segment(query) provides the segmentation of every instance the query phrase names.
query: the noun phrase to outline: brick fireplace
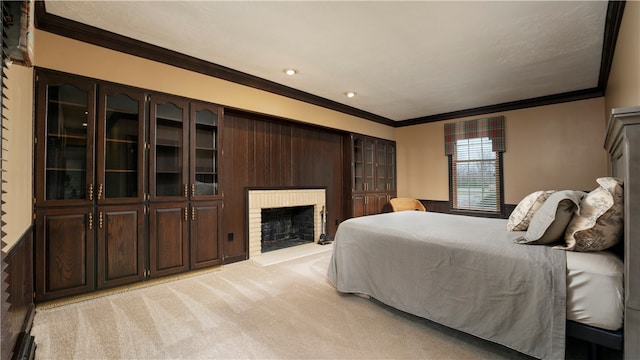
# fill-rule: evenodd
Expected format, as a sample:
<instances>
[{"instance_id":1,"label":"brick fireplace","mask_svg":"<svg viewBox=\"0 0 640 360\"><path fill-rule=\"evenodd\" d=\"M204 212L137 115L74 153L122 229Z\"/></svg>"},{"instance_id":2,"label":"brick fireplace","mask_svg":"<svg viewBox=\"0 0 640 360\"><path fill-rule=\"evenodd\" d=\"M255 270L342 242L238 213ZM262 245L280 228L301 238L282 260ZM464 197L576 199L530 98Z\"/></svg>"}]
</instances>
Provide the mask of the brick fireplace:
<instances>
[{"instance_id":1,"label":"brick fireplace","mask_svg":"<svg viewBox=\"0 0 640 360\"><path fill-rule=\"evenodd\" d=\"M261 254L262 224L262 210L267 209L306 206L313 206L313 215L314 229L313 242L317 243L322 232L321 215L322 208L326 205L326 193L325 189L282 189L268 190L258 189L248 191L249 255L250 258Z\"/></svg>"}]
</instances>

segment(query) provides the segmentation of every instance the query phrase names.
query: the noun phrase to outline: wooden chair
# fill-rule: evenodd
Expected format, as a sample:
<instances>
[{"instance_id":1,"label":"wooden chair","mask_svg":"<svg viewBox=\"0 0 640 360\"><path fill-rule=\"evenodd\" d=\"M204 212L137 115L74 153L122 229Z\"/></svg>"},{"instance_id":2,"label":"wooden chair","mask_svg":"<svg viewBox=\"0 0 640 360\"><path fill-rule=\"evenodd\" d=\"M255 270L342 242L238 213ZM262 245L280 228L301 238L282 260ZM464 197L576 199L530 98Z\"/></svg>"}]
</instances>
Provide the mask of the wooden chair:
<instances>
[{"instance_id":1,"label":"wooden chair","mask_svg":"<svg viewBox=\"0 0 640 360\"><path fill-rule=\"evenodd\" d=\"M390 200L390 202L393 212L410 210L419 211L426 211L425 207L419 200L412 198L394 198Z\"/></svg>"}]
</instances>

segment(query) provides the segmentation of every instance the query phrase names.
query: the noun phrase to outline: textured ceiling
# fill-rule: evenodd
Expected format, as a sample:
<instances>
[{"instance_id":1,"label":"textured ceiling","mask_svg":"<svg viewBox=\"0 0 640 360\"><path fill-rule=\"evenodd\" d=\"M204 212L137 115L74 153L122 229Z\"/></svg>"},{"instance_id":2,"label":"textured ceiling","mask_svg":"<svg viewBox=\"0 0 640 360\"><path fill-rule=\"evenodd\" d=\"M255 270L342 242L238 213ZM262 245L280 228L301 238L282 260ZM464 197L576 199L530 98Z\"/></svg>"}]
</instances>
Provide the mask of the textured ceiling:
<instances>
[{"instance_id":1,"label":"textured ceiling","mask_svg":"<svg viewBox=\"0 0 640 360\"><path fill-rule=\"evenodd\" d=\"M593 88L598 85L607 7L606 1L532 1L495 2L373 1L299 1L46 1L46 9L49 13L224 66L393 120L404 120ZM284 74L283 68L296 68L300 73L292 77ZM348 99L344 94L352 90L358 95Z\"/></svg>"}]
</instances>

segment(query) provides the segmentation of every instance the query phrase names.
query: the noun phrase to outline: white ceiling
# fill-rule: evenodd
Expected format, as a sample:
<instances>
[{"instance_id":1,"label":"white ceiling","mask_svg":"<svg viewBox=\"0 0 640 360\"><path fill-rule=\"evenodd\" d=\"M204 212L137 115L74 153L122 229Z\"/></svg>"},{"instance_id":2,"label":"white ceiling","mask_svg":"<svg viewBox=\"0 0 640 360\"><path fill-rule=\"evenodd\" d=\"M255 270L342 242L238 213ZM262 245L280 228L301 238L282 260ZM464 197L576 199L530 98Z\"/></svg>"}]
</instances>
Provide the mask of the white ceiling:
<instances>
[{"instance_id":1,"label":"white ceiling","mask_svg":"<svg viewBox=\"0 0 640 360\"><path fill-rule=\"evenodd\" d=\"M473 1L469 2L447 1L298 1L46 1L46 9L49 13L201 59L397 121L593 88L598 85L607 7L607 1ZM300 72L292 77L284 74L284 68L295 68ZM350 99L344 95L349 90L358 95Z\"/></svg>"}]
</instances>

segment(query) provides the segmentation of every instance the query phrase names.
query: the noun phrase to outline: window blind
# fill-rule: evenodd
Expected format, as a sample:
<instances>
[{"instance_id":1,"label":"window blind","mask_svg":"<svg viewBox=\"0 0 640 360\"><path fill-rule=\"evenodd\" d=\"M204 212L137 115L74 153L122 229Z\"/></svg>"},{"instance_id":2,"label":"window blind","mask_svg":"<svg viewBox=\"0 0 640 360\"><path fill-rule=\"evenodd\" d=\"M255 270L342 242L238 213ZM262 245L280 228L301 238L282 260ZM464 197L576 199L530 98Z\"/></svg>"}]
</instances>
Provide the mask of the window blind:
<instances>
[{"instance_id":1,"label":"window blind","mask_svg":"<svg viewBox=\"0 0 640 360\"><path fill-rule=\"evenodd\" d=\"M499 154L492 149L492 140L486 136L481 138L461 139L456 141L452 161L451 178L453 187L452 192L452 206L459 209L500 212L500 170Z\"/></svg>"}]
</instances>

